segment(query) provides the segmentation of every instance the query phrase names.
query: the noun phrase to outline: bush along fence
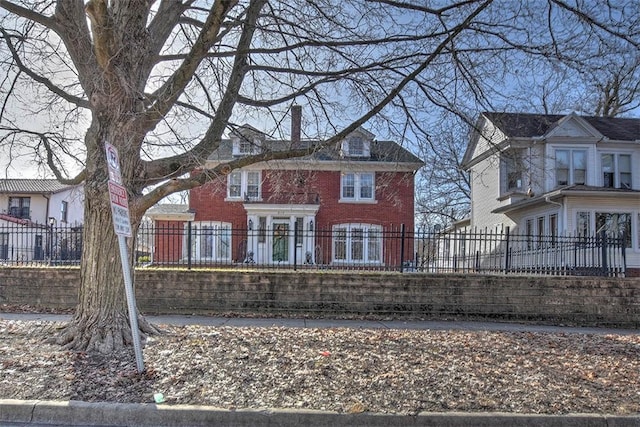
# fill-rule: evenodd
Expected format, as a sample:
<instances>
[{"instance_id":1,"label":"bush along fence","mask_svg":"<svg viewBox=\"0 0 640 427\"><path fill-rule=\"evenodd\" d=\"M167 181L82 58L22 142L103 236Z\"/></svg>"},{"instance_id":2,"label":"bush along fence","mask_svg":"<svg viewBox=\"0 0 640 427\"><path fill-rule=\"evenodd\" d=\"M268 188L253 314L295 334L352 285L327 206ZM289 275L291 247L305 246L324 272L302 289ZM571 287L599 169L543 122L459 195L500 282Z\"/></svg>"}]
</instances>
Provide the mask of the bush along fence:
<instances>
[{"instance_id":1,"label":"bush along fence","mask_svg":"<svg viewBox=\"0 0 640 427\"><path fill-rule=\"evenodd\" d=\"M445 233L432 230L410 230L404 227L384 227L368 224L351 224L324 229L309 227L305 229L297 224L280 224L272 230L261 226L235 229L223 223L189 223L160 226L144 223L134 239L136 267L158 266L163 267L253 269L259 268L304 270L317 269L445 273L575 275L622 277L626 271L625 250L628 238L603 233L593 236L528 235L512 233L507 227L504 232L472 231ZM82 228L31 224L27 225L0 225L0 264L78 265L82 250Z\"/></svg>"}]
</instances>

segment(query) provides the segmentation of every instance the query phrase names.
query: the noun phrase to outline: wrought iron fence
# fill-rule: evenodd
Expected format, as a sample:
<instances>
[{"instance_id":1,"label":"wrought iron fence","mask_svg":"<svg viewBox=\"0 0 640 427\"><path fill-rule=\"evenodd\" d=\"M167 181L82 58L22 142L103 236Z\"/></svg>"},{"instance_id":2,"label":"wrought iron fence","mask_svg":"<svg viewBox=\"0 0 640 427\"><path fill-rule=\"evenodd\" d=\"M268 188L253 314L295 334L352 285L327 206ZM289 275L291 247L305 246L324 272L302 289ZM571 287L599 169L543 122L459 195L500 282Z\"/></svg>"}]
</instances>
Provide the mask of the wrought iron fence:
<instances>
[{"instance_id":1,"label":"wrought iron fence","mask_svg":"<svg viewBox=\"0 0 640 427\"><path fill-rule=\"evenodd\" d=\"M347 224L325 229L315 228L312 223L279 224L272 228L257 225L243 229L235 229L224 223L187 223L165 225L143 224L138 231L135 241L135 265L140 268L150 266L193 268L251 268L361 270L444 273L573 275L624 276L626 271L625 250L627 239L602 233L596 236L535 236L506 232L472 231L445 233L428 230L409 230L404 227L384 227L368 224ZM7 265L23 264L66 265L79 264L82 250L82 227L30 224L0 225L0 263Z\"/></svg>"},{"instance_id":2,"label":"wrought iron fence","mask_svg":"<svg viewBox=\"0 0 640 427\"><path fill-rule=\"evenodd\" d=\"M28 222L21 223L0 225L0 264L9 265L78 265L80 260L82 251L82 226L53 226Z\"/></svg>"},{"instance_id":3,"label":"wrought iron fence","mask_svg":"<svg viewBox=\"0 0 640 427\"><path fill-rule=\"evenodd\" d=\"M622 277L626 274L626 248L628 241L624 236L616 236L602 232L596 236L580 235L535 235L511 233L508 227L504 232L496 232L479 230L450 233L429 233L419 234L417 238L416 267L419 271L466 273L497 273L555 275L578 275Z\"/></svg>"}]
</instances>

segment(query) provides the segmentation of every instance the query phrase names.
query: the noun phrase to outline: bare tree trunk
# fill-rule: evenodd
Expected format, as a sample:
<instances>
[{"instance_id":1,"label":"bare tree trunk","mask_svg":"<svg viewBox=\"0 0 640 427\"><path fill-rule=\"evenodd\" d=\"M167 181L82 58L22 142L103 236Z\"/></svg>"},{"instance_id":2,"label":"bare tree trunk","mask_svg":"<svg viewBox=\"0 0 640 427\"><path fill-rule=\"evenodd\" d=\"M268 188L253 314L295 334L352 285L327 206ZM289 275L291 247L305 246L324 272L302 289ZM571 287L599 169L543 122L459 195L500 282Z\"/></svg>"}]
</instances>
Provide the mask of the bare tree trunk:
<instances>
[{"instance_id":1,"label":"bare tree trunk","mask_svg":"<svg viewBox=\"0 0 640 427\"><path fill-rule=\"evenodd\" d=\"M132 335L130 326L118 240L113 227L111 210L107 187L107 173L102 144L96 143L87 146L96 147L95 152L89 155L91 165L88 169L93 172L87 177L85 188L83 248L81 266L81 283L79 293L79 301L74 318L55 341L69 349L107 354L132 344ZM146 334L159 332L137 313L142 337ZM134 217L132 223L138 224ZM102 138L95 137L94 142Z\"/></svg>"}]
</instances>

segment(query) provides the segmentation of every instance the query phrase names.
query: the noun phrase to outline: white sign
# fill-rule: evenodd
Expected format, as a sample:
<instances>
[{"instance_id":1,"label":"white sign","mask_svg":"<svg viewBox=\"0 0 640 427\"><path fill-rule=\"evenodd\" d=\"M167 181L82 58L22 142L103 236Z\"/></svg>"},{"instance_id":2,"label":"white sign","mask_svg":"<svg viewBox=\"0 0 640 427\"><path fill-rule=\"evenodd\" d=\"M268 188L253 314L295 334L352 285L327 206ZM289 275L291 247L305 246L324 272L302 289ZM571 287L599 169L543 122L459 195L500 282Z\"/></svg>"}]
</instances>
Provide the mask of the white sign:
<instances>
[{"instance_id":1,"label":"white sign","mask_svg":"<svg viewBox=\"0 0 640 427\"><path fill-rule=\"evenodd\" d=\"M121 185L109 180L108 184L114 229L117 235L122 235L130 238L132 234L131 229L131 225L129 216L128 199L126 188Z\"/></svg>"},{"instance_id":2,"label":"white sign","mask_svg":"<svg viewBox=\"0 0 640 427\"><path fill-rule=\"evenodd\" d=\"M109 176L109 180L114 182L118 184L122 184L121 172L120 170L119 157L117 149L109 143L105 143L105 146L107 161Z\"/></svg>"}]
</instances>

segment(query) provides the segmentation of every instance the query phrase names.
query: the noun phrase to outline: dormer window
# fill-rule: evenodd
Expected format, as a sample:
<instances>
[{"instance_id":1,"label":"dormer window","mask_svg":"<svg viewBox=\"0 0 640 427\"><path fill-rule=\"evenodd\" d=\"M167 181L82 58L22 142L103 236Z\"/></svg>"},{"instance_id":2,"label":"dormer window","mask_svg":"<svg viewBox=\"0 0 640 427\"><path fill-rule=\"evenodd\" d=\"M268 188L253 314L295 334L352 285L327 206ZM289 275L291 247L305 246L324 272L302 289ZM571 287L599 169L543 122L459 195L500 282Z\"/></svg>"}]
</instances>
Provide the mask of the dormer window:
<instances>
[{"instance_id":1,"label":"dormer window","mask_svg":"<svg viewBox=\"0 0 640 427\"><path fill-rule=\"evenodd\" d=\"M360 135L354 135L343 141L342 146L342 155L349 157L370 157L370 141L366 140Z\"/></svg>"},{"instance_id":2,"label":"dormer window","mask_svg":"<svg viewBox=\"0 0 640 427\"><path fill-rule=\"evenodd\" d=\"M352 156L363 156L364 154L364 142L361 137L354 137L349 140L349 155Z\"/></svg>"},{"instance_id":3,"label":"dormer window","mask_svg":"<svg viewBox=\"0 0 640 427\"><path fill-rule=\"evenodd\" d=\"M258 138L249 139L251 138L238 137L233 140L233 156L240 156L256 154L260 152L262 145L262 140Z\"/></svg>"}]
</instances>

